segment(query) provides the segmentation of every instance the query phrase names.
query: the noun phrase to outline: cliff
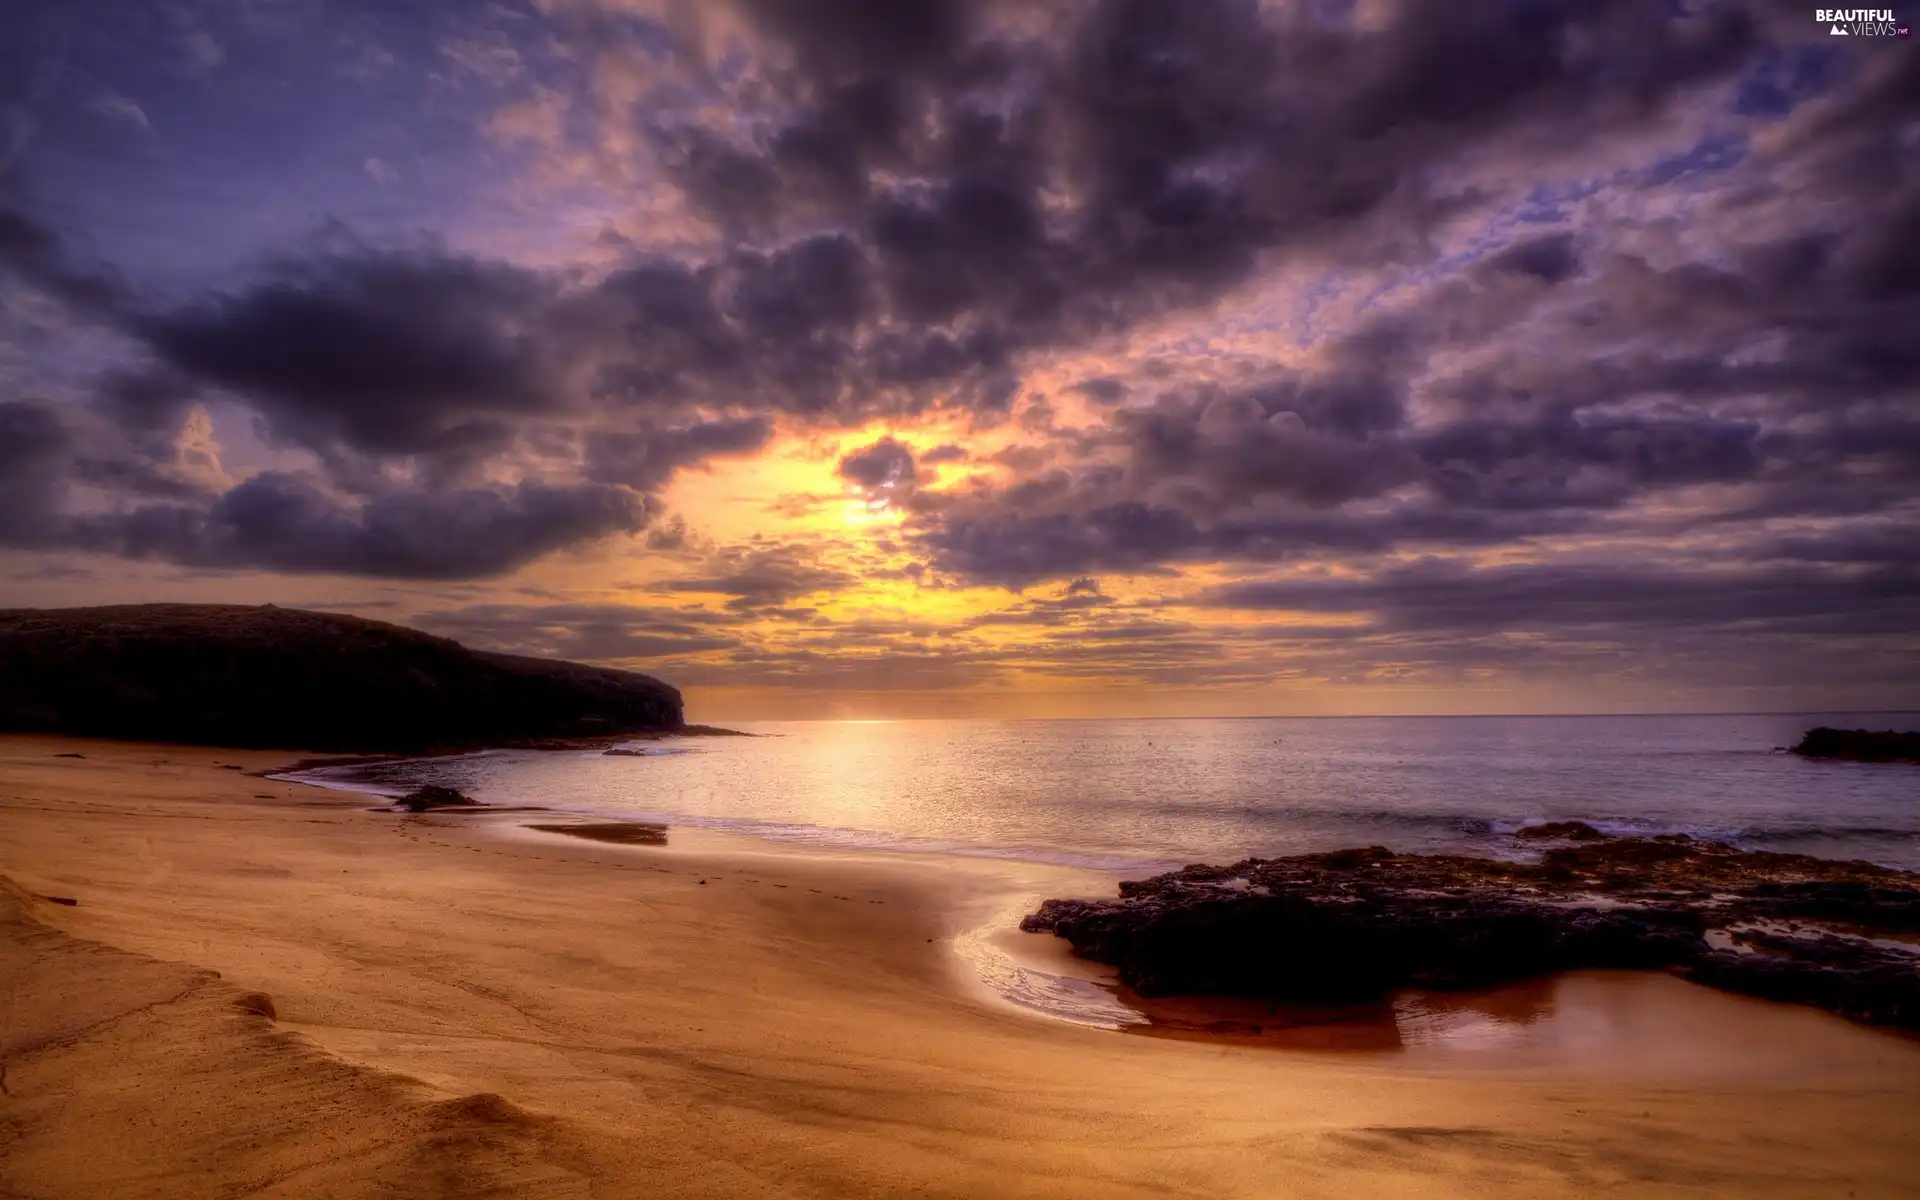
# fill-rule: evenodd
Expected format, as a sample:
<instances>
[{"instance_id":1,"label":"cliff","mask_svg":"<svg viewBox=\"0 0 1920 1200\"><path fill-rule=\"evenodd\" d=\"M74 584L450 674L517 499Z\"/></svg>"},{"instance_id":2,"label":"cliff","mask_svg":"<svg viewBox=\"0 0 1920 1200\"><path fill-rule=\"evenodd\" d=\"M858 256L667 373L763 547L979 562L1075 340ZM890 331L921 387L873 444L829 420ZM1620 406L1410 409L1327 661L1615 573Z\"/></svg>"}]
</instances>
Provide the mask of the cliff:
<instances>
[{"instance_id":1,"label":"cliff","mask_svg":"<svg viewBox=\"0 0 1920 1200\"><path fill-rule=\"evenodd\" d=\"M0 610L0 729L206 744L363 752L418 752L596 735L681 729L682 702L679 690L646 675L567 662L482 652L408 628L361 618L266 606L154 604L89 608Z\"/></svg>"}]
</instances>

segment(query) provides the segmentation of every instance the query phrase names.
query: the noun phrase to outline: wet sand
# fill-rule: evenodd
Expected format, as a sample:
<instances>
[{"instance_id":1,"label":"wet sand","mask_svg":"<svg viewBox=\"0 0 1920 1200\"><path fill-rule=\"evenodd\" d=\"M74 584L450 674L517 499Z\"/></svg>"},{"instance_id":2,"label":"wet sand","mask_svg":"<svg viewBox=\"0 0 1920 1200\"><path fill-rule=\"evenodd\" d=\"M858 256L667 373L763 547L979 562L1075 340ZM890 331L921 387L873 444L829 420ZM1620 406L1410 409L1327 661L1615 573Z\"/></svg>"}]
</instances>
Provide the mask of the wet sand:
<instances>
[{"instance_id":1,"label":"wet sand","mask_svg":"<svg viewBox=\"0 0 1920 1200\"><path fill-rule=\"evenodd\" d=\"M551 833L614 844L631 845L667 845L668 829L665 825L637 822L616 822L611 823L545 824L530 824L523 827L538 832Z\"/></svg>"},{"instance_id":2,"label":"wet sand","mask_svg":"<svg viewBox=\"0 0 1920 1200\"><path fill-rule=\"evenodd\" d=\"M666 846L615 844L524 830L517 815L369 813L366 798L253 777L297 755L0 737L0 1016L0 1193L36 1196L1086 1196L1909 1196L1920 1173L1920 1048L1822 1014L1729 997L1661 977L1570 977L1507 996L1393 1013L1397 1043L1345 1050L1122 1034L1045 1018L995 999L954 945L1003 941L1038 963L1056 950L979 930L1036 894L1105 894L1109 879L1047 866L900 855L818 855L675 829ZM1421 1020L1455 1026L1428 1039Z\"/></svg>"}]
</instances>

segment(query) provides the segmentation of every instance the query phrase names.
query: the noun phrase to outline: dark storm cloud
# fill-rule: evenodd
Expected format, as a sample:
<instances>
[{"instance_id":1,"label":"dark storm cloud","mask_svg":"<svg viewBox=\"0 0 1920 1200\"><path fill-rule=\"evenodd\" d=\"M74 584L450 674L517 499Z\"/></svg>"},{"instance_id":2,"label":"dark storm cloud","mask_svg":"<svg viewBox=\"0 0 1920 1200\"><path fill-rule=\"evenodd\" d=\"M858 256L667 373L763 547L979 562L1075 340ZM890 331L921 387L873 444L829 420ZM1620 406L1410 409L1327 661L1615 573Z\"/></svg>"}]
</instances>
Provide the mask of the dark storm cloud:
<instances>
[{"instance_id":1,"label":"dark storm cloud","mask_svg":"<svg viewBox=\"0 0 1920 1200\"><path fill-rule=\"evenodd\" d=\"M0 401L0 541L33 546L48 541L48 525L54 514L65 482L63 457L71 445L70 434L56 412L44 405L20 401Z\"/></svg>"},{"instance_id":2,"label":"dark storm cloud","mask_svg":"<svg viewBox=\"0 0 1920 1200\"><path fill-rule=\"evenodd\" d=\"M90 268L73 260L54 231L28 214L7 208L0 208L0 271L13 274L85 312L109 314L125 302L124 284L111 271Z\"/></svg>"},{"instance_id":3,"label":"dark storm cloud","mask_svg":"<svg viewBox=\"0 0 1920 1200\"><path fill-rule=\"evenodd\" d=\"M1190 562L1270 562L1304 554L1455 553L1575 534L1603 541L1683 510L1760 550L1803 543L1744 525L1778 519L1910 521L1920 457L1912 404L1920 375L1920 217L1904 135L1920 103L1908 48L1852 58L1761 116L1708 109L1811 33L1738 3L1678 7L1663 0L1372 6L1365 25L1337 6L1107 0L1085 5L747 0L743 41L711 11L685 6L666 22L561 13L523 42L495 29L500 88L521 87L551 35L578 91L554 137L615 179L670 179L712 239L641 248L595 272L535 268L438 247L395 249L338 234L180 299L86 262L30 216L0 215L0 268L140 351L101 380L85 415L14 403L14 448L0 451L0 537L17 546L74 536L101 550L191 563L443 578L501 572L554 549L647 527L648 499L682 470L765 446L778 424L845 428L942 409L979 429L1022 417L1029 440L981 462L983 483L947 494L890 438L846 455L840 476L863 488L915 486L906 546L951 580L1023 586L1095 572L1150 574ZM1118 361L1072 363L1052 401L1033 400L1025 376L1046 355L1110 350L1143 325L1229 298L1274 266L1383 286L1300 361L1215 383L1203 351L1135 371ZM213 490L167 465L190 407L211 396L256 418L275 450L313 457L309 475L274 472ZM796 549L755 545L672 587L766 609L856 580ZM1560 212L1515 235L1516 179L1598 197L1580 226ZM630 103L590 105L583 80L628 38L642 51ZM1707 187L1680 225L1619 215L1666 204L1657 188ZM1442 245L1452 222L1495 230L1465 255ZM1062 414L1090 400L1100 423L1070 432ZM1672 158L1672 131L1698 125L1701 144ZM653 526L658 548L685 547L684 526ZM72 484L108 494L71 510ZM920 465L966 458L943 445ZM1843 545L1824 527L1797 536Z\"/></svg>"},{"instance_id":4,"label":"dark storm cloud","mask_svg":"<svg viewBox=\"0 0 1920 1200\"><path fill-rule=\"evenodd\" d=\"M763 415L641 431L596 431L587 435L586 472L589 479L601 482L619 482L648 492L661 486L678 470L719 456L747 454L763 446L773 434L773 421Z\"/></svg>"},{"instance_id":5,"label":"dark storm cloud","mask_svg":"<svg viewBox=\"0 0 1920 1200\"><path fill-rule=\"evenodd\" d=\"M842 265L848 296L832 315L881 322L858 366L875 382L912 387L998 372L1023 348L1062 344L1215 295L1250 275L1266 252L1291 247L1331 254L1380 254L1389 242L1404 249L1461 198L1425 193L1431 166L1577 116L1591 138L1651 119L1681 90L1735 69L1758 35L1738 9L1679 21L1668 6L1637 0L1578 6L1495 6L1445 18L1408 5L1385 30L1364 31L1233 2L1169 5L1114 0L1086 7L834 3L744 6L788 67L759 77L774 103L769 133L742 139L735 125L657 112L650 132L691 200L731 238L774 238L809 223L834 224L860 237L862 272ZM1550 238L1514 253L1506 268L1557 283L1578 265L1570 244Z\"/></svg>"},{"instance_id":6,"label":"dark storm cloud","mask_svg":"<svg viewBox=\"0 0 1920 1200\"><path fill-rule=\"evenodd\" d=\"M913 451L890 437L884 437L870 445L851 452L841 458L837 467L839 477L872 494L906 494L912 490L919 477Z\"/></svg>"},{"instance_id":7,"label":"dark storm cloud","mask_svg":"<svg viewBox=\"0 0 1920 1200\"><path fill-rule=\"evenodd\" d=\"M1207 539L1194 520L1180 511L1127 501L1092 509L1031 517L990 511L976 515L944 514L934 531L924 538L937 568L969 579L1018 587L1082 570L1096 569L1124 573L1149 573L1169 562L1190 557Z\"/></svg>"},{"instance_id":8,"label":"dark storm cloud","mask_svg":"<svg viewBox=\"0 0 1920 1200\"><path fill-rule=\"evenodd\" d=\"M669 591L729 596L728 607L739 611L779 605L815 592L841 588L854 581L845 572L810 561L798 548L781 546L768 548L752 548L723 552L709 565L713 573L700 577L677 580L663 586Z\"/></svg>"},{"instance_id":9,"label":"dark storm cloud","mask_svg":"<svg viewBox=\"0 0 1920 1200\"><path fill-rule=\"evenodd\" d=\"M850 338L868 306L863 251L845 237L822 234L767 253L745 247L705 267L664 260L643 260L584 286L547 272L435 250L411 251L354 246L276 262L255 282L178 305L120 299L107 315L113 324L143 341L173 378L224 390L263 414L275 436L290 444L385 456L464 454L476 444L498 450L528 421L638 410L671 414L694 404L808 411L836 403L852 371ZM50 232L23 223L12 233L0 224L0 263L58 296L91 295L91 276L71 265ZM712 425L736 431L770 428L765 415L748 415ZM741 449L739 436L715 436L721 452ZM924 355L924 337L900 349Z\"/></svg>"},{"instance_id":10,"label":"dark storm cloud","mask_svg":"<svg viewBox=\"0 0 1920 1200\"><path fill-rule=\"evenodd\" d=\"M1581 266L1573 236L1569 233L1557 233L1514 244L1496 254L1489 262L1493 268L1531 276L1549 284L1561 283L1576 274Z\"/></svg>"},{"instance_id":11,"label":"dark storm cloud","mask_svg":"<svg viewBox=\"0 0 1920 1200\"><path fill-rule=\"evenodd\" d=\"M598 484L547 486L532 483L434 492L396 492L359 503L345 503L308 479L269 472L253 476L205 506L148 506L110 515L68 517L62 534L68 545L140 558L155 557L207 568L261 567L288 572L323 572L412 579L457 579L502 574L558 549L618 533L635 534L648 520L643 498L628 489Z\"/></svg>"},{"instance_id":12,"label":"dark storm cloud","mask_svg":"<svg viewBox=\"0 0 1920 1200\"><path fill-rule=\"evenodd\" d=\"M821 75L891 73L938 66L964 44L976 7L961 0L931 0L905 5L879 0L746 0L741 7L787 42Z\"/></svg>"},{"instance_id":13,"label":"dark storm cloud","mask_svg":"<svg viewBox=\"0 0 1920 1200\"><path fill-rule=\"evenodd\" d=\"M342 254L283 264L267 278L237 292L139 316L131 326L170 366L192 378L245 395L290 442L338 442L372 452L411 453L499 437L498 419L559 404L530 325L552 290L538 275L518 268L437 253L367 253Z\"/></svg>"},{"instance_id":14,"label":"dark storm cloud","mask_svg":"<svg viewBox=\"0 0 1920 1200\"><path fill-rule=\"evenodd\" d=\"M1897 131L1920 114L1920 89L1888 59L1852 93L1747 161L1694 217L1706 240L1700 257L1662 263L1559 233L1516 242L1332 339L1310 369L1270 370L1270 383L1169 389L1116 410L1102 434L1049 474L922 508L914 544L940 571L1014 587L1091 570L1147 570L1164 563L1378 552L1409 546L1455 552L1576 533L1595 539L1661 527L1672 533L1718 527L1760 557L1780 541L1747 526L1774 520L1876 519L1920 538L1919 353L1908 331L1920 327L1920 273L1912 270L1920 223L1910 188L1861 189L1862 180L1888 185L1887 160L1900 158ZM1764 217L1777 236L1742 240L1740 224ZM1846 591L1831 588L1814 593L1840 612ZM1844 538L1830 529L1795 545Z\"/></svg>"},{"instance_id":15,"label":"dark storm cloud","mask_svg":"<svg viewBox=\"0 0 1920 1200\"><path fill-rule=\"evenodd\" d=\"M187 378L164 371L117 370L107 373L98 383L97 405L116 423L133 432L146 433L176 429L184 413L196 398L196 389Z\"/></svg>"},{"instance_id":16,"label":"dark storm cloud","mask_svg":"<svg viewBox=\"0 0 1920 1200\"><path fill-rule=\"evenodd\" d=\"M723 628L733 619L722 614L655 606L558 604L533 605L489 604L426 612L416 618L418 624L483 649L593 661L646 660L731 649L742 643Z\"/></svg>"},{"instance_id":17,"label":"dark storm cloud","mask_svg":"<svg viewBox=\"0 0 1920 1200\"><path fill-rule=\"evenodd\" d=\"M172 393L153 393L140 381L125 383L130 404L159 394L162 412L144 411L124 427L99 415L41 402L0 402L0 546L47 549L60 548L73 538L75 526L66 501L91 490L136 503L151 501L206 501L220 490L207 467L177 444L185 417Z\"/></svg>"},{"instance_id":18,"label":"dark storm cloud","mask_svg":"<svg viewBox=\"0 0 1920 1200\"><path fill-rule=\"evenodd\" d=\"M1705 485L1752 485L1739 510L1703 521L1777 512L1874 511L1909 504L1920 481L1912 421L1892 415L1870 415L1850 434L1848 417L1814 416L1807 431L1771 429L1762 420L1700 411L1618 412L1547 402L1420 429L1400 422L1392 405L1326 403L1326 396L1373 396L1372 385L1303 390L1290 381L1250 392L1167 396L1149 407L1120 414L1105 448L1125 469L1094 463L999 492L957 497L925 510L913 539L937 568L963 577L1018 586L1086 571L1149 571L1163 564L1222 558L1262 560L1323 551L1373 552L1409 543L1466 548L1566 533L1604 531L1617 514L1662 491Z\"/></svg>"},{"instance_id":19,"label":"dark storm cloud","mask_svg":"<svg viewBox=\"0 0 1920 1200\"><path fill-rule=\"evenodd\" d=\"M1387 631L1452 632L1528 631L1567 634L1583 629L1734 630L1775 634L1900 634L1912 639L1920 628L1920 573L1907 564L1838 574L1799 566L1721 567L1704 570L1597 563L1533 564L1470 568L1446 561L1430 560L1384 569L1367 578L1251 581L1210 588L1197 602L1212 607L1330 613L1369 613Z\"/></svg>"}]
</instances>

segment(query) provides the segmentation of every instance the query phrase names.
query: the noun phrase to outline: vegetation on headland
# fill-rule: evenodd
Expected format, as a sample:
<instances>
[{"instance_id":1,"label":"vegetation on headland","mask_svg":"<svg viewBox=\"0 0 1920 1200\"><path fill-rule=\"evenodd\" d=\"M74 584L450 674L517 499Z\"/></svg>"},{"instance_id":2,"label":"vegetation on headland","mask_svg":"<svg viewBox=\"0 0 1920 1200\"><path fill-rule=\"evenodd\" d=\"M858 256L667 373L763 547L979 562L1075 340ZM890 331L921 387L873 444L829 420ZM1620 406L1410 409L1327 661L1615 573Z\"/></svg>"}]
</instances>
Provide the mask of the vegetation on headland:
<instances>
[{"instance_id":1,"label":"vegetation on headland","mask_svg":"<svg viewBox=\"0 0 1920 1200\"><path fill-rule=\"evenodd\" d=\"M228 746L291 747L350 753L421 753L506 745L577 744L577 740L683 732L683 699L676 688L644 674L567 662L478 651L413 629L356 617L266 606L154 604L89 608L0 610L0 731L37 732Z\"/></svg>"}]
</instances>

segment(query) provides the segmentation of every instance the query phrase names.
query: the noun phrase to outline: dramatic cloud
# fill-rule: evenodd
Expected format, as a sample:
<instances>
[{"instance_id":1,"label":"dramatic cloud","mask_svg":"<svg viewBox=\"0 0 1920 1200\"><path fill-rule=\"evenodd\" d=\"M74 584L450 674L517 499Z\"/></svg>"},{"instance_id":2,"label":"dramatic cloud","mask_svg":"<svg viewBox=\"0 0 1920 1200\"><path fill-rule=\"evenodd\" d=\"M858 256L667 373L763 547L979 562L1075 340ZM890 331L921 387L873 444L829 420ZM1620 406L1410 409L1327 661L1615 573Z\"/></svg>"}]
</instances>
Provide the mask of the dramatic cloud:
<instances>
[{"instance_id":1,"label":"dramatic cloud","mask_svg":"<svg viewBox=\"0 0 1920 1200\"><path fill-rule=\"evenodd\" d=\"M558 404L527 327L546 290L536 275L512 267L444 257L370 254L295 263L241 292L136 319L133 327L170 365L191 377L247 395L288 440L336 441L370 451L411 452L498 434L488 420L504 413L535 411Z\"/></svg>"},{"instance_id":2,"label":"dramatic cloud","mask_svg":"<svg viewBox=\"0 0 1920 1200\"><path fill-rule=\"evenodd\" d=\"M417 620L423 627L476 644L488 645L499 651L598 661L640 660L652 663L662 658L731 649L741 642L721 628L729 620L716 614L682 608L555 604L533 606L494 604L423 613Z\"/></svg>"},{"instance_id":3,"label":"dramatic cloud","mask_svg":"<svg viewBox=\"0 0 1920 1200\"><path fill-rule=\"evenodd\" d=\"M839 588L852 581L844 572L809 562L800 550L783 547L722 553L710 566L717 572L709 576L673 581L667 588L672 591L714 594L729 597L728 608L750 610L772 605L779 605L814 593Z\"/></svg>"},{"instance_id":4,"label":"dramatic cloud","mask_svg":"<svg viewBox=\"0 0 1920 1200\"><path fill-rule=\"evenodd\" d=\"M641 498L623 489L592 484L555 488L531 484L378 497L359 504L344 503L307 479L264 472L226 492L205 509L154 505L111 515L72 518L62 535L77 545L138 557L159 557L203 567L259 566L290 572L324 572L421 579L455 579L503 573L563 547L617 533L633 533L644 525L647 514Z\"/></svg>"},{"instance_id":5,"label":"dramatic cloud","mask_svg":"<svg viewBox=\"0 0 1920 1200\"><path fill-rule=\"evenodd\" d=\"M25 37L0 59L0 549L50 589L67 571L162 562L197 572L330 573L458 587L507 575L518 598L420 590L400 607L492 645L625 661L670 657L682 679L735 687L756 674L790 688L966 690L1121 679L1214 688L1562 670L1582 675L1652 647L1691 679L1786 687L1755 656L1843 685L1840 654L1911 652L1920 528L1920 64L1910 41L1831 38L1804 14L1746 0L1497 3L771 0L257 10L181 7L109 20L103 0L29 0ZM1861 687L1893 688L1915 673L1859 667Z\"/></svg>"},{"instance_id":6,"label":"dramatic cloud","mask_svg":"<svg viewBox=\"0 0 1920 1200\"><path fill-rule=\"evenodd\" d=\"M839 477L859 488L875 503L888 503L903 500L912 494L920 478L914 456L910 449L887 436L869 446L848 454L840 459L837 470Z\"/></svg>"},{"instance_id":7,"label":"dramatic cloud","mask_svg":"<svg viewBox=\"0 0 1920 1200\"><path fill-rule=\"evenodd\" d=\"M1799 566L1722 566L1696 571L1590 563L1534 564L1469 569L1447 561L1424 560L1384 570L1369 578L1251 581L1210 588L1197 599L1201 605L1239 610L1271 609L1313 613L1366 613L1392 631L1451 632L1687 629L1836 634L1857 636L1909 633L1920 626L1920 575L1889 565L1840 576Z\"/></svg>"}]
</instances>

